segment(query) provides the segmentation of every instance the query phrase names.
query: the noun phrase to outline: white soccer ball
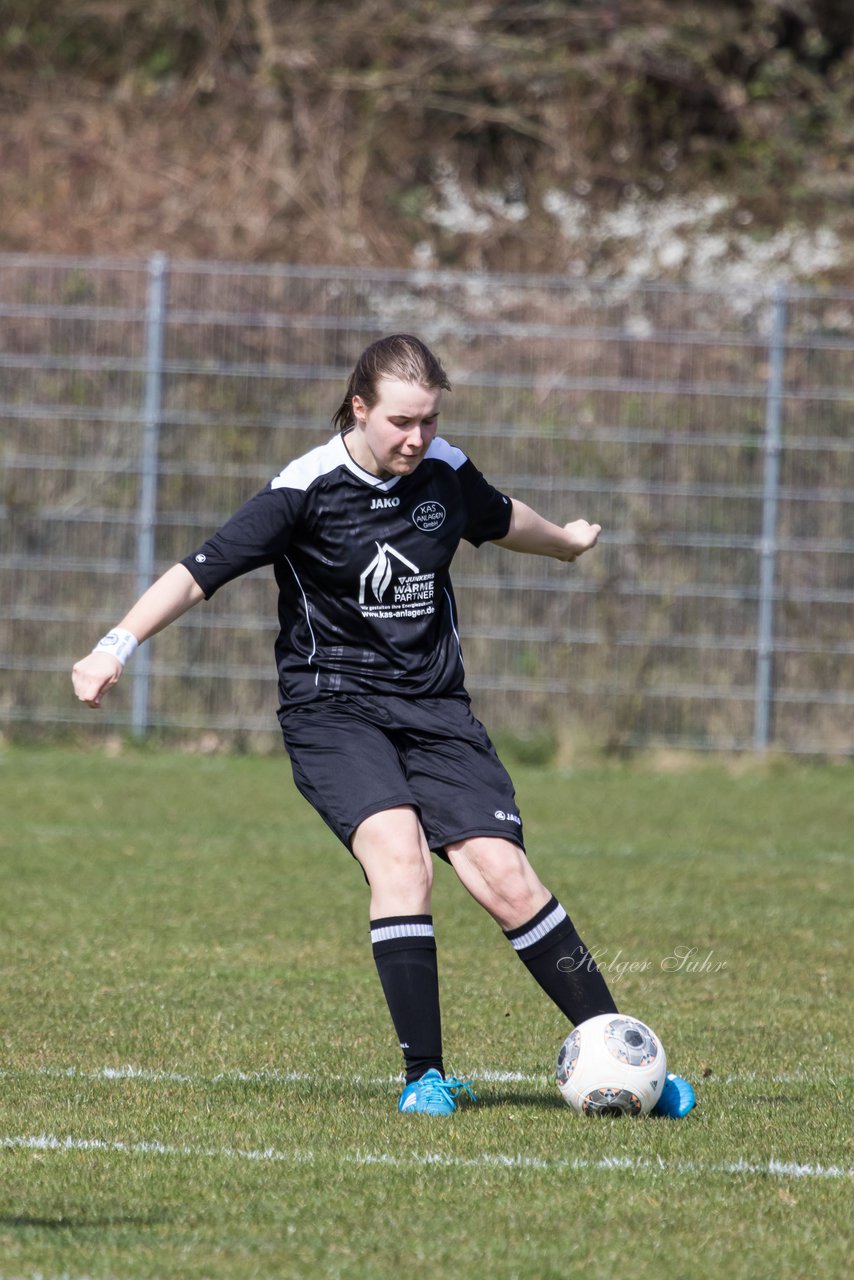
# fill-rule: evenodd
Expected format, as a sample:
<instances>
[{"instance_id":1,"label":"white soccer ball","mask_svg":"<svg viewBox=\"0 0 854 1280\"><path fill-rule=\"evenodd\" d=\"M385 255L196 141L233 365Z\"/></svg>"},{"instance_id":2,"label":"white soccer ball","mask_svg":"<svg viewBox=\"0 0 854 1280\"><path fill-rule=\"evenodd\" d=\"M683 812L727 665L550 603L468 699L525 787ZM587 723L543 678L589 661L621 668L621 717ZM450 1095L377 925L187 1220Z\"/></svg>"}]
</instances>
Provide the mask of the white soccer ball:
<instances>
[{"instance_id":1,"label":"white soccer ball","mask_svg":"<svg viewBox=\"0 0 854 1280\"><path fill-rule=\"evenodd\" d=\"M631 1016L615 1013L595 1016L579 1024L565 1039L558 1054L556 1077L558 1087L564 1099L574 1110L587 1115L646 1115L657 1103L665 1082L667 1067L665 1051L657 1035L646 1024Z\"/></svg>"}]
</instances>

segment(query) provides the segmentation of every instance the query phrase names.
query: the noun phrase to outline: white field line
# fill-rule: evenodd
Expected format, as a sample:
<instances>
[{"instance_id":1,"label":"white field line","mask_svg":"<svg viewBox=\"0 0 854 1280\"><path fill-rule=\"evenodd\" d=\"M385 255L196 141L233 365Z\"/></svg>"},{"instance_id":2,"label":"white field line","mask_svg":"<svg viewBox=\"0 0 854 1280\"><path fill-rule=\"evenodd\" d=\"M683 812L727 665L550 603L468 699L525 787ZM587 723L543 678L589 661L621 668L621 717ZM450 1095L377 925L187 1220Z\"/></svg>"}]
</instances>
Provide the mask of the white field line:
<instances>
[{"instance_id":1,"label":"white field line","mask_svg":"<svg viewBox=\"0 0 854 1280\"><path fill-rule=\"evenodd\" d=\"M35 1076L102 1081L140 1081L149 1083L200 1086L223 1083L292 1084L306 1084L342 1083L359 1088L400 1085L403 1075L370 1076L260 1069L255 1071L231 1070L211 1075L170 1072L127 1064L119 1067L104 1067L88 1070L75 1067L51 1067L0 1069L0 1078ZM697 1084L702 1088L719 1085L750 1084L768 1085L837 1083L833 1075L801 1072L770 1074L758 1072L745 1072L702 1078ZM541 1086L553 1084L554 1078L550 1073L525 1073L483 1069L471 1072L465 1078L486 1083L521 1083Z\"/></svg>"},{"instance_id":2,"label":"white field line","mask_svg":"<svg viewBox=\"0 0 854 1280\"><path fill-rule=\"evenodd\" d=\"M637 1173L693 1174L756 1175L795 1179L854 1179L854 1168L796 1163L771 1159L760 1163L744 1161L723 1162L620 1156L598 1158L548 1158L520 1154L483 1154L472 1158L439 1153L411 1153L401 1156L366 1152L318 1154L312 1151L280 1151L273 1148L246 1150L227 1147L212 1148L168 1145L156 1140L128 1142L43 1135L0 1137L0 1148L63 1152L98 1152L114 1154L236 1160L293 1165L312 1165L323 1159L333 1159L344 1165L363 1166L373 1165L400 1168L431 1166L443 1168L483 1169L527 1169L543 1172L598 1170Z\"/></svg>"}]
</instances>

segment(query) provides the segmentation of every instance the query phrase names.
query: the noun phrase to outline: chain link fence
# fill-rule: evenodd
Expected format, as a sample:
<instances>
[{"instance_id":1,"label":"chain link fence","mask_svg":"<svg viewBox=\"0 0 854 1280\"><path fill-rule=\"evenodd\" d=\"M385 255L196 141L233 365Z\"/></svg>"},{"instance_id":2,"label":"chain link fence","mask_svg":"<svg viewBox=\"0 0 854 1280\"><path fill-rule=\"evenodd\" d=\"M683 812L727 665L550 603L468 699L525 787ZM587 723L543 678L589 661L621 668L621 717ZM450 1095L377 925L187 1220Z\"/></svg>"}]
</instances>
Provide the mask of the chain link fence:
<instances>
[{"instance_id":1,"label":"chain link fence","mask_svg":"<svg viewBox=\"0 0 854 1280\"><path fill-rule=\"evenodd\" d=\"M455 569L468 681L477 709L495 730L626 750L652 745L846 756L854 752L854 523L854 293L818 294L781 285L736 293L559 278L170 262L52 258L0 255L0 428L2 435L0 578L0 719L12 735L66 725L191 738L202 733L253 747L275 739L275 590L271 572L243 578L142 648L97 718L72 699L68 669L158 573L186 554L289 459L326 439L348 373L361 348L385 332L415 331L438 350L452 378L442 429L496 485L560 522L583 515L604 525L600 547L574 566L463 545Z\"/></svg>"}]
</instances>

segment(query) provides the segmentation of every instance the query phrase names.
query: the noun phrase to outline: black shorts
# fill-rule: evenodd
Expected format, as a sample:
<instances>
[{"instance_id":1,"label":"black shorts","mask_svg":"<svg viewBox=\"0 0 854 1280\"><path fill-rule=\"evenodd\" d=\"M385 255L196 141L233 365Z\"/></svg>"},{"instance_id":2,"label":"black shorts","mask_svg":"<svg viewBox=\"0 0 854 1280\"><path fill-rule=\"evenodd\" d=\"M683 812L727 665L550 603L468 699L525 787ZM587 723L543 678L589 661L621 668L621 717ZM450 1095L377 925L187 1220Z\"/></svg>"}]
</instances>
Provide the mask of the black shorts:
<instances>
[{"instance_id":1,"label":"black shorts","mask_svg":"<svg viewBox=\"0 0 854 1280\"><path fill-rule=\"evenodd\" d=\"M369 816L393 807L414 806L431 849L444 857L444 846L474 836L500 836L525 848L513 784L483 726L473 715L465 697L412 698L393 696L336 695L280 712L281 725L297 788L351 852L351 838L357 827Z\"/></svg>"}]
</instances>

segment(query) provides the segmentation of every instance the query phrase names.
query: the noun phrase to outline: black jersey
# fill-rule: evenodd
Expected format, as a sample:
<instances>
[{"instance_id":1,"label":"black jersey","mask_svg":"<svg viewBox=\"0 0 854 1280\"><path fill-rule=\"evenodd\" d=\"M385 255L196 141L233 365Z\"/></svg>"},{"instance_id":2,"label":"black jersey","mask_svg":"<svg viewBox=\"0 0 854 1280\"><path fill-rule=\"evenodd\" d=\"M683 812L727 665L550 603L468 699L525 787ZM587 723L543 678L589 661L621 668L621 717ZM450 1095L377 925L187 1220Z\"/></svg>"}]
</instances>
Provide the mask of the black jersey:
<instances>
[{"instance_id":1,"label":"black jersey","mask_svg":"<svg viewBox=\"0 0 854 1280\"><path fill-rule=\"evenodd\" d=\"M421 698L463 693L463 670L454 597L449 575L450 562L462 537L475 545L507 535L512 509L510 499L492 487L463 452L437 436L412 474L383 480L364 471L351 457L341 435L292 462L183 563L209 598L223 583L263 565L273 564L279 591L279 636L275 647L282 707L340 693L390 693Z\"/></svg>"}]
</instances>

